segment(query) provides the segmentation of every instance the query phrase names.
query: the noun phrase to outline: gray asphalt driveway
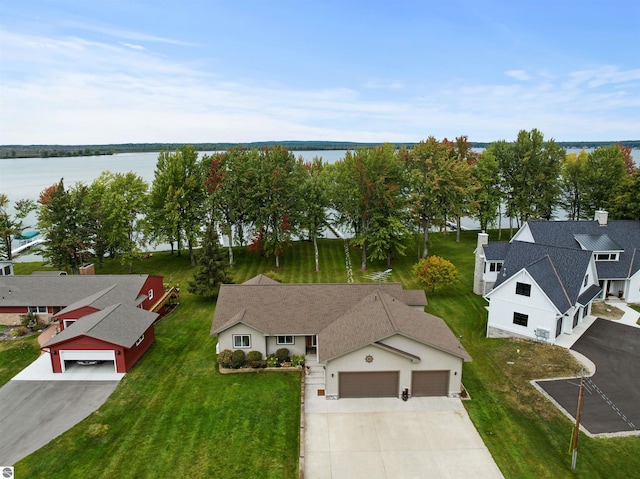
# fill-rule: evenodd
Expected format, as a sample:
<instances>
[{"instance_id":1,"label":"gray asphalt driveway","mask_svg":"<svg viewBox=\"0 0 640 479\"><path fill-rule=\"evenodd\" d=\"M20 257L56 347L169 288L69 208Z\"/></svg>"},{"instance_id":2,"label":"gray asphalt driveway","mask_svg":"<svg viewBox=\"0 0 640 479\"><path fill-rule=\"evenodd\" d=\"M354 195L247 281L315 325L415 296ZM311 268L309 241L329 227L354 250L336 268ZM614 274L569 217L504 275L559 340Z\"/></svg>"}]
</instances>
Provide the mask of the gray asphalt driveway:
<instances>
[{"instance_id":1,"label":"gray asphalt driveway","mask_svg":"<svg viewBox=\"0 0 640 479\"><path fill-rule=\"evenodd\" d=\"M85 418L101 406L118 385L120 381L21 381L11 380L0 389L0 465L12 465L19 460L37 450Z\"/></svg>"},{"instance_id":2,"label":"gray asphalt driveway","mask_svg":"<svg viewBox=\"0 0 640 479\"><path fill-rule=\"evenodd\" d=\"M635 430L629 423L634 425L636 430L640 429L640 341L640 328L633 327L607 320L597 319L571 348L589 358L596 366L596 372L590 379L597 386L601 393L592 386L585 389L581 419L581 425L592 434L613 433L623 433ZM539 381L538 385L543 389L566 411L575 418L579 388L579 379L552 381ZM620 415L626 416L626 422Z\"/></svg>"}]
</instances>

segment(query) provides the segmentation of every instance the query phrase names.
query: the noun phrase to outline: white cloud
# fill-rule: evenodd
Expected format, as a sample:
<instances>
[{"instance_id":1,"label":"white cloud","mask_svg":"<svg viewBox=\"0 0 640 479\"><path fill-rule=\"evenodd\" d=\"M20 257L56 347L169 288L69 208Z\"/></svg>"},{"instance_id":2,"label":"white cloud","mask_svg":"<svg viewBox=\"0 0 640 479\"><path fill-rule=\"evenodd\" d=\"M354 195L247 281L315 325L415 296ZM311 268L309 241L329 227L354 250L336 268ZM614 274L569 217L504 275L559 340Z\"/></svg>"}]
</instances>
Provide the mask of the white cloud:
<instances>
[{"instance_id":1,"label":"white cloud","mask_svg":"<svg viewBox=\"0 0 640 479\"><path fill-rule=\"evenodd\" d=\"M531 79L530 75L525 71L523 70L512 70L505 72L506 75L518 80L523 81L527 81Z\"/></svg>"}]
</instances>

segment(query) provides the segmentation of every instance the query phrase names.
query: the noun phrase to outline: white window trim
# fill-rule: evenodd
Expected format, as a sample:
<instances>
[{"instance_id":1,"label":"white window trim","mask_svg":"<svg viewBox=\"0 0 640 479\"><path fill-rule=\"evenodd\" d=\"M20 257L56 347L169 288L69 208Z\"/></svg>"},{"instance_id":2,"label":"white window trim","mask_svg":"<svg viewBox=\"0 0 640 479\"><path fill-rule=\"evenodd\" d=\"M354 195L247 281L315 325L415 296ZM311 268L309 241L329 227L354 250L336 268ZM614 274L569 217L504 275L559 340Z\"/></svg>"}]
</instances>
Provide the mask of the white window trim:
<instances>
[{"instance_id":1,"label":"white window trim","mask_svg":"<svg viewBox=\"0 0 640 479\"><path fill-rule=\"evenodd\" d=\"M135 345L136 346L137 346L143 342L145 337L145 336L143 333L142 336L136 340Z\"/></svg>"},{"instance_id":2,"label":"white window trim","mask_svg":"<svg viewBox=\"0 0 640 479\"><path fill-rule=\"evenodd\" d=\"M294 345L295 343L295 339L293 335L279 335L276 337L276 341L277 345ZM291 338L291 342L286 341L287 339L287 338ZM284 338L284 341L281 341L281 338Z\"/></svg>"},{"instance_id":3,"label":"white window trim","mask_svg":"<svg viewBox=\"0 0 640 479\"><path fill-rule=\"evenodd\" d=\"M151 300L153 299L154 295L153 289L150 289L148 292L148 299Z\"/></svg>"},{"instance_id":4,"label":"white window trim","mask_svg":"<svg viewBox=\"0 0 640 479\"><path fill-rule=\"evenodd\" d=\"M48 312L48 308L45 306L29 306L28 309L28 311L36 314L47 314Z\"/></svg>"},{"instance_id":5,"label":"white window trim","mask_svg":"<svg viewBox=\"0 0 640 479\"><path fill-rule=\"evenodd\" d=\"M233 348L236 349L247 349L251 348L251 335L249 334L234 334L232 337L233 344ZM237 345L236 339L238 338L242 338L247 336L248 340L248 345L243 345L243 343L241 339L240 341L240 345Z\"/></svg>"}]
</instances>

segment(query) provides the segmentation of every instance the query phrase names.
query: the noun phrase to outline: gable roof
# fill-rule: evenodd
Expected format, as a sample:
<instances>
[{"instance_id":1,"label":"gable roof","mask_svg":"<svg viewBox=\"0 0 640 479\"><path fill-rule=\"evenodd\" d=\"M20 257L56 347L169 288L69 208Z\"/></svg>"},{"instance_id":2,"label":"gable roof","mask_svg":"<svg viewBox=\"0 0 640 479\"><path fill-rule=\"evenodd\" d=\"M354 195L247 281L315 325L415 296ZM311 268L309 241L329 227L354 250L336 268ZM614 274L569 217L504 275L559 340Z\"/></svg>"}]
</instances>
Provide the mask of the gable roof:
<instances>
[{"instance_id":1,"label":"gable roof","mask_svg":"<svg viewBox=\"0 0 640 479\"><path fill-rule=\"evenodd\" d=\"M318 345L319 361L324 362L371 344L385 345L381 341L396 334L400 334L461 358L468 362L472 359L442 319L415 309L383 291L372 291L336 320L324 328L318 335Z\"/></svg>"},{"instance_id":2,"label":"gable roof","mask_svg":"<svg viewBox=\"0 0 640 479\"><path fill-rule=\"evenodd\" d=\"M133 275L88 275L44 276L36 275L0 276L0 307L7 306L58 306L65 307L76 304L76 308L87 304L81 303L91 297L91 304L99 309L118 303L138 305L143 298L139 294L149 275L143 274Z\"/></svg>"},{"instance_id":3,"label":"gable roof","mask_svg":"<svg viewBox=\"0 0 640 479\"><path fill-rule=\"evenodd\" d=\"M248 280L241 284L281 284L281 283L269 277L262 274L260 274Z\"/></svg>"},{"instance_id":4,"label":"gable roof","mask_svg":"<svg viewBox=\"0 0 640 479\"><path fill-rule=\"evenodd\" d=\"M583 249L596 252L613 251L623 251L623 248L614 241L606 234L599 235L591 234L574 234L574 237Z\"/></svg>"},{"instance_id":5,"label":"gable roof","mask_svg":"<svg viewBox=\"0 0 640 479\"><path fill-rule=\"evenodd\" d=\"M595 261L599 279L617 279L631 277L640 270L640 261L634 260L634 252L640 248L640 221L626 220L612 220L602 227L598 221L527 221L527 226L534 240L538 244L574 249L582 248L576 236L584 240L591 238L589 245L601 247L618 247L614 249L603 249L602 251L624 251L619 254L618 261ZM590 251L600 251L595 248Z\"/></svg>"},{"instance_id":6,"label":"gable roof","mask_svg":"<svg viewBox=\"0 0 640 479\"><path fill-rule=\"evenodd\" d=\"M577 301L584 277L593 253L587 250L558 247L518 241L512 241L504 258L504 263L501 271L497 278L494 289L499 286L524 268L543 290L559 311L564 312Z\"/></svg>"},{"instance_id":7,"label":"gable roof","mask_svg":"<svg viewBox=\"0 0 640 479\"><path fill-rule=\"evenodd\" d=\"M391 296L411 306L419 306L424 307L427 303L424 290L403 290L401 283L388 283L378 284L370 283L338 284L276 284L222 284L220 290L210 334L215 335L240 321L266 334L273 335L281 334L308 335L317 334L325 327L338 318L365 296L373 292L382 290Z\"/></svg>"},{"instance_id":8,"label":"gable roof","mask_svg":"<svg viewBox=\"0 0 640 479\"><path fill-rule=\"evenodd\" d=\"M79 319L44 344L43 348L50 347L83 336L100 340L127 348L131 348L135 343L154 322L159 315L143 309L128 305L114 304L100 311L85 316Z\"/></svg>"}]
</instances>

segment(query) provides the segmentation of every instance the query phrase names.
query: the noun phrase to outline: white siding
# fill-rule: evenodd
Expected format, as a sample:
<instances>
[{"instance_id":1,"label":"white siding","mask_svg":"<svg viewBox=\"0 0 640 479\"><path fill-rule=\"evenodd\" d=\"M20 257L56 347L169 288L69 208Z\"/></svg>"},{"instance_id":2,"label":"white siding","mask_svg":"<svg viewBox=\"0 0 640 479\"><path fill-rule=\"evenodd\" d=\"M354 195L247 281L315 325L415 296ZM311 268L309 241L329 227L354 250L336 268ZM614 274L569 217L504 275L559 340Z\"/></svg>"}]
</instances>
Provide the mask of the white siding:
<instances>
[{"instance_id":1,"label":"white siding","mask_svg":"<svg viewBox=\"0 0 640 479\"><path fill-rule=\"evenodd\" d=\"M631 277L628 283L627 302L630 303L640 303L640 270L636 274Z\"/></svg>"},{"instance_id":2,"label":"white siding","mask_svg":"<svg viewBox=\"0 0 640 479\"><path fill-rule=\"evenodd\" d=\"M294 336L294 345L287 345L285 344L281 345L277 344L277 336L270 336L266 338L266 346L267 354L275 354L276 351L281 348L288 348L290 355L305 355L306 351L306 336Z\"/></svg>"},{"instance_id":3,"label":"white siding","mask_svg":"<svg viewBox=\"0 0 640 479\"><path fill-rule=\"evenodd\" d=\"M463 359L399 335L381 341L386 345L394 347L420 357L420 361L414 363L407 357L370 345L330 361L326 364L326 396L338 396L338 379L340 371L363 371L367 372L380 371L400 371L399 396L404 387L411 391L411 371L444 370L450 370L449 387L449 396L460 394ZM369 355L373 357L373 361L368 362L364 359Z\"/></svg>"},{"instance_id":4,"label":"white siding","mask_svg":"<svg viewBox=\"0 0 640 479\"><path fill-rule=\"evenodd\" d=\"M533 236L527 223L525 223L520 230L516 232L510 242L515 241L519 241L531 243L535 243Z\"/></svg>"},{"instance_id":5,"label":"white siding","mask_svg":"<svg viewBox=\"0 0 640 479\"><path fill-rule=\"evenodd\" d=\"M233 335L250 335L251 339L251 343L249 348L242 348L246 353L253 350L260 351L265 358L266 354L266 344L265 337L263 333L242 323L239 323L218 334L218 338L219 350L222 351L226 349L234 350L233 343Z\"/></svg>"},{"instance_id":6,"label":"white siding","mask_svg":"<svg viewBox=\"0 0 640 479\"><path fill-rule=\"evenodd\" d=\"M525 270L521 270L490 293L489 317L487 327L501 330L510 335L521 336L536 340L535 329L545 329L549 331L549 342L555 342L556 320L558 311L534 280L527 274ZM516 295L516 282L531 284L531 296ZM528 323L526 327L513 323L514 312L528 315Z\"/></svg>"}]
</instances>

